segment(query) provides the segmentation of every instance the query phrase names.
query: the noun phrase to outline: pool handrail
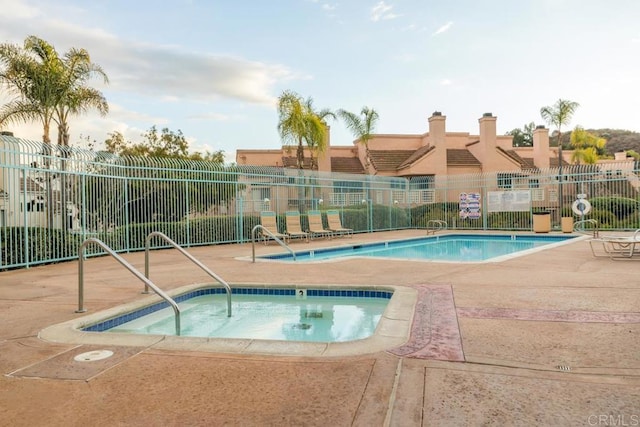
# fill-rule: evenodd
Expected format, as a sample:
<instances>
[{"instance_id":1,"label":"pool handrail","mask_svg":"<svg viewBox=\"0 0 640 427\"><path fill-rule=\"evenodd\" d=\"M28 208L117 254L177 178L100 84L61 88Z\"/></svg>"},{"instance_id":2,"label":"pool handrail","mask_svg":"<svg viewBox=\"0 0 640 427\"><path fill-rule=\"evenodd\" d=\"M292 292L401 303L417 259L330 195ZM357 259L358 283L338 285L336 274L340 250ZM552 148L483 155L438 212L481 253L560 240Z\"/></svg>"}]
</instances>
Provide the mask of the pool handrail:
<instances>
[{"instance_id":1,"label":"pool handrail","mask_svg":"<svg viewBox=\"0 0 640 427\"><path fill-rule=\"evenodd\" d=\"M262 230L262 232L268 235L272 238L281 246L291 253L294 261L296 261L296 256L294 251L280 239L274 235L271 231L259 224L252 228L251 232L252 252L252 262L255 263L255 249L256 231L260 229Z\"/></svg>"},{"instance_id":2,"label":"pool handrail","mask_svg":"<svg viewBox=\"0 0 640 427\"><path fill-rule=\"evenodd\" d=\"M427 233L428 235L430 232L434 235L436 231L445 230L447 229L448 225L446 221L442 220L429 220L426 225Z\"/></svg>"},{"instance_id":3,"label":"pool handrail","mask_svg":"<svg viewBox=\"0 0 640 427\"><path fill-rule=\"evenodd\" d=\"M199 267L224 287L227 294L227 317L231 317L232 313L232 305L231 300L232 290L229 284L217 274L212 271L201 262L194 257L183 248L165 234L158 231L154 231L147 236L145 244L145 277L149 278L149 266L150 242L153 237L158 237L164 240ZM145 285L144 293L148 293L148 289Z\"/></svg>"},{"instance_id":4,"label":"pool handrail","mask_svg":"<svg viewBox=\"0 0 640 427\"><path fill-rule=\"evenodd\" d=\"M78 256L79 260L78 269L78 309L75 313L82 313L86 312L84 305L84 267L85 249L90 244L98 245L135 276L144 283L146 290L149 286L159 296L165 300L173 309L175 317L175 325L176 335L179 336L181 331L180 316L181 311L177 303L172 298L159 288L149 279L114 251L104 242L97 238L88 238L80 246L78 250Z\"/></svg>"},{"instance_id":5,"label":"pool handrail","mask_svg":"<svg viewBox=\"0 0 640 427\"><path fill-rule=\"evenodd\" d=\"M573 230L584 234L588 234L587 232L588 230L583 226L586 224L593 224L594 226L592 230L593 232L593 237L596 238L599 236L599 230L598 226L599 224L597 220L593 219L583 219L585 220L580 220L575 222L573 226ZM577 226L582 225L582 229L581 229Z\"/></svg>"}]
</instances>

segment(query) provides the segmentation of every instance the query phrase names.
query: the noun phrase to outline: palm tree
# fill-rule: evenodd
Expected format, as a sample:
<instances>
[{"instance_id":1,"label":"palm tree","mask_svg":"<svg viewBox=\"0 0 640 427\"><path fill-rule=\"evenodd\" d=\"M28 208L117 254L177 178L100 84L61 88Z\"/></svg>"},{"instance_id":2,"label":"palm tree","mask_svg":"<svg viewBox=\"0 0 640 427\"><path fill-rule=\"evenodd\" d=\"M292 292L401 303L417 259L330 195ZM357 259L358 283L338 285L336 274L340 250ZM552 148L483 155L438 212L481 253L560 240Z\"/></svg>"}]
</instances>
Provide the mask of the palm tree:
<instances>
[{"instance_id":1,"label":"palm tree","mask_svg":"<svg viewBox=\"0 0 640 427\"><path fill-rule=\"evenodd\" d=\"M600 156L605 154L606 139L602 138L587 131L580 126L576 126L571 134L570 143L574 150L572 156L572 160L577 164L581 163L586 164L595 164L600 157Z\"/></svg>"},{"instance_id":2,"label":"palm tree","mask_svg":"<svg viewBox=\"0 0 640 427\"><path fill-rule=\"evenodd\" d=\"M379 117L378 113L374 109L364 106L361 111L359 116L351 112L342 109L338 110L338 116L344 120L346 126L352 133L357 140L365 146L366 158L366 169L368 172L368 167L370 163L369 158L369 148L368 143L373 137L373 133Z\"/></svg>"},{"instance_id":3,"label":"palm tree","mask_svg":"<svg viewBox=\"0 0 640 427\"><path fill-rule=\"evenodd\" d=\"M90 109L95 109L103 116L108 113L109 107L104 95L96 89L85 85L88 80L96 76L102 78L104 83L108 83L108 77L100 66L91 62L89 53L84 49L71 48L64 56L62 73L59 83L60 98L56 108L55 120L58 125L58 144L65 147L69 145L69 130L68 119L71 114L81 114L86 112Z\"/></svg>"},{"instance_id":4,"label":"palm tree","mask_svg":"<svg viewBox=\"0 0 640 427\"><path fill-rule=\"evenodd\" d=\"M297 93L290 91L284 91L278 99L278 109L279 117L278 130L282 139L285 144L295 145L297 148L296 156L298 169L303 169L304 163L304 143L306 142L311 150L323 151L326 140L326 125L322 119L313 111L311 97L306 102Z\"/></svg>"},{"instance_id":5,"label":"palm tree","mask_svg":"<svg viewBox=\"0 0 640 427\"><path fill-rule=\"evenodd\" d=\"M314 109L313 100L310 96L305 102L307 111L320 119L324 127L325 131L323 134L313 132L305 138L310 154L311 169L318 169L317 161L313 154L323 153L326 149L326 139L327 129L326 118L329 117L336 119L336 115L329 109L324 109L317 111ZM315 130L314 126L311 130Z\"/></svg>"},{"instance_id":6,"label":"palm tree","mask_svg":"<svg viewBox=\"0 0 640 427\"><path fill-rule=\"evenodd\" d=\"M57 96L56 83L62 64L55 49L49 44L34 36L30 36L25 39L23 47L11 44L0 44L0 63L4 66L0 73L0 79L6 88L8 93L16 97L0 109L0 122L6 123L17 122L41 121L43 128L43 135L42 139L46 150L50 151L50 128L53 118Z\"/></svg>"},{"instance_id":7,"label":"palm tree","mask_svg":"<svg viewBox=\"0 0 640 427\"><path fill-rule=\"evenodd\" d=\"M28 122L34 120L41 120L43 127L43 143L50 144L50 129L52 121L58 125L58 145L68 146L69 138L68 118L70 114L80 114L94 107L103 115L108 112L108 105L102 93L95 89L86 86L86 81L95 76L101 76L106 84L109 80L101 67L91 62L89 54L86 50L72 48L61 58L53 46L47 42L35 36L29 36L25 39L24 47L8 44L0 44L0 63L4 66L0 73L0 80L16 98L3 106L0 112L0 122Z\"/></svg>"},{"instance_id":8,"label":"palm tree","mask_svg":"<svg viewBox=\"0 0 640 427\"><path fill-rule=\"evenodd\" d=\"M558 191L560 212L561 212L563 200L562 181L562 164L563 160L562 151L562 134L561 127L570 123L572 117L579 105L577 102L567 100L559 99L553 106L542 107L540 113L543 119L550 125L555 125L558 129L558 144L559 176L559 186Z\"/></svg>"},{"instance_id":9,"label":"palm tree","mask_svg":"<svg viewBox=\"0 0 640 427\"><path fill-rule=\"evenodd\" d=\"M61 58L51 44L35 36L30 36L25 39L23 48L10 44L0 44L0 63L4 66L0 72L0 80L16 98L0 108L0 123L39 121L43 124L43 147L45 155L45 168L50 168L51 148L50 129L52 121L58 125L58 145L67 147L69 142L69 132L68 119L70 114L79 114L95 107L103 116L108 110L108 105L102 93L85 85L87 81L95 75L102 76L107 83L107 77L100 67L92 63L86 50L72 48ZM65 185L63 178L61 189L63 213L66 206ZM53 211L48 209L49 227L53 229ZM51 208L53 198L49 181L48 186L48 200ZM62 160L62 169L66 169L66 160ZM66 150L63 150L63 158L66 158Z\"/></svg>"}]
</instances>

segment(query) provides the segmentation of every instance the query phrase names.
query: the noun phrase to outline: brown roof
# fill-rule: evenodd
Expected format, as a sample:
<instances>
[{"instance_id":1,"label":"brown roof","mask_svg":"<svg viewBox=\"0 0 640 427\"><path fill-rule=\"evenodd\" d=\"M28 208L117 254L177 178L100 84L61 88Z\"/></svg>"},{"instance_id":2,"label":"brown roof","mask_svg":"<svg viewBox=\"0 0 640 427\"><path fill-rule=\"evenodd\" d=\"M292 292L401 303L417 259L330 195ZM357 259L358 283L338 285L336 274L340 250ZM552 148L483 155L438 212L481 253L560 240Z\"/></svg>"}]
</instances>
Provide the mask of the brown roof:
<instances>
[{"instance_id":1,"label":"brown roof","mask_svg":"<svg viewBox=\"0 0 640 427\"><path fill-rule=\"evenodd\" d=\"M481 166L481 164L478 160L469 150L465 149L447 149L447 165L458 166Z\"/></svg>"},{"instance_id":2,"label":"brown roof","mask_svg":"<svg viewBox=\"0 0 640 427\"><path fill-rule=\"evenodd\" d=\"M415 150L369 150L369 156L370 160L375 169L382 172L387 171L396 171L401 164L402 164L414 154Z\"/></svg>"},{"instance_id":3,"label":"brown roof","mask_svg":"<svg viewBox=\"0 0 640 427\"><path fill-rule=\"evenodd\" d=\"M539 169L535 166L534 161L534 159L532 158L523 158L524 163L525 161L526 166L523 167L523 169Z\"/></svg>"},{"instance_id":4,"label":"brown roof","mask_svg":"<svg viewBox=\"0 0 640 427\"><path fill-rule=\"evenodd\" d=\"M297 158L292 156L287 156L289 157L282 157L283 165L284 168L298 168L298 165ZM303 169L310 169L311 165L311 159L307 157L306 156L303 160Z\"/></svg>"},{"instance_id":5,"label":"brown roof","mask_svg":"<svg viewBox=\"0 0 640 427\"><path fill-rule=\"evenodd\" d=\"M406 168L407 167L424 156L431 151L435 149L435 146L427 145L421 147L417 150L408 158L402 163L398 167L398 169Z\"/></svg>"},{"instance_id":6,"label":"brown roof","mask_svg":"<svg viewBox=\"0 0 640 427\"><path fill-rule=\"evenodd\" d=\"M529 169L533 167L534 167L532 163L531 164L519 155L518 155L516 151L512 150L505 150L500 147L496 147L498 151L504 154L519 164L522 169Z\"/></svg>"},{"instance_id":7,"label":"brown roof","mask_svg":"<svg viewBox=\"0 0 640 427\"><path fill-rule=\"evenodd\" d=\"M558 158L559 157L554 156L550 157L550 166L551 168L560 166L559 165ZM570 164L563 159L562 164L564 166L568 165Z\"/></svg>"},{"instance_id":8,"label":"brown roof","mask_svg":"<svg viewBox=\"0 0 640 427\"><path fill-rule=\"evenodd\" d=\"M331 157L331 168L332 172L346 173L359 174L364 174L364 169L360 161L357 157Z\"/></svg>"}]
</instances>

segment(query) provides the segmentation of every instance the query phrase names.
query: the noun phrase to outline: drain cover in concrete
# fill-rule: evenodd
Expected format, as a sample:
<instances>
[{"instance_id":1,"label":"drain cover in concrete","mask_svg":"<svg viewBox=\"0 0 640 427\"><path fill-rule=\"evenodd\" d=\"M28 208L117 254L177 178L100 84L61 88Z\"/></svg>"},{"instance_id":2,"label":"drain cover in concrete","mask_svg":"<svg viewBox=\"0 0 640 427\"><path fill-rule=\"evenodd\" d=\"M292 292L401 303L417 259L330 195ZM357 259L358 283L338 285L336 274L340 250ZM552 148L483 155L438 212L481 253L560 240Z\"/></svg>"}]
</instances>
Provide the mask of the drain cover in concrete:
<instances>
[{"instance_id":1,"label":"drain cover in concrete","mask_svg":"<svg viewBox=\"0 0 640 427\"><path fill-rule=\"evenodd\" d=\"M68 351L61 353L56 356L31 365L13 372L9 375L17 377L30 377L60 379L75 380L88 380L117 365L124 362L131 357L141 352L144 348L130 347L110 347L108 350L103 347L85 345Z\"/></svg>"},{"instance_id":2,"label":"drain cover in concrete","mask_svg":"<svg viewBox=\"0 0 640 427\"><path fill-rule=\"evenodd\" d=\"M91 351L79 354L74 357L74 361L85 362L89 362L101 360L111 357L113 354L113 352L109 350L94 350L96 351Z\"/></svg>"}]
</instances>

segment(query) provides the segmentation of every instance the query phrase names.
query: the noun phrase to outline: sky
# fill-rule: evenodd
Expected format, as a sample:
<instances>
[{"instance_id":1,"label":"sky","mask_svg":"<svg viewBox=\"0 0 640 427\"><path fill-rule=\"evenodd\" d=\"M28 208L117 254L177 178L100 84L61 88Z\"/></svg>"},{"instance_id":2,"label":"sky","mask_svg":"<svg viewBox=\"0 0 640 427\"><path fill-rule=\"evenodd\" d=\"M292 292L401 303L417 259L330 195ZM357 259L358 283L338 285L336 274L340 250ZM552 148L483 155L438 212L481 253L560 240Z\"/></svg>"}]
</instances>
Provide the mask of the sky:
<instances>
[{"instance_id":1,"label":"sky","mask_svg":"<svg viewBox=\"0 0 640 427\"><path fill-rule=\"evenodd\" d=\"M167 0L162 2L143 0L0 0L0 43L22 44L26 37L33 34L51 43L61 55L70 48L87 48L93 62L100 65L109 77L108 86L96 79L89 84L103 92L111 108L106 118L92 113L70 119L71 145L83 147L93 140L99 150L110 133L121 132L129 141L142 142L142 134L153 126L183 132L193 151L224 151L227 161L235 161L235 149L275 149L283 145L277 131L277 98L287 89L312 100L316 109L344 109L358 114L364 105L379 112L375 134L422 134L428 131L428 117L437 110L447 117L446 131L478 134L478 119L487 111L496 116L499 135L528 123L545 124L540 115L540 107L553 105L560 97L580 104L568 127L611 128L640 131L640 2L636 0L448 0L341 0ZM355 139L342 122L329 119L332 146L348 146ZM4 126L18 137L40 141L43 129L38 124Z\"/></svg>"}]
</instances>

